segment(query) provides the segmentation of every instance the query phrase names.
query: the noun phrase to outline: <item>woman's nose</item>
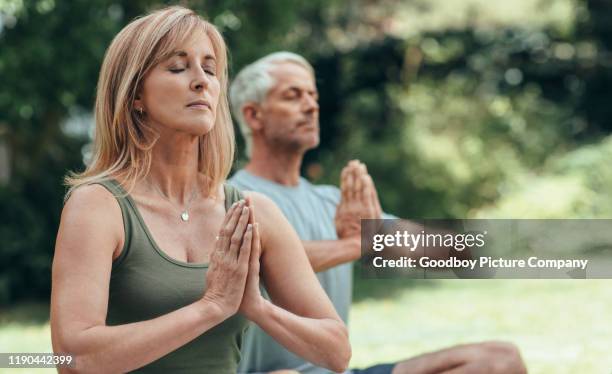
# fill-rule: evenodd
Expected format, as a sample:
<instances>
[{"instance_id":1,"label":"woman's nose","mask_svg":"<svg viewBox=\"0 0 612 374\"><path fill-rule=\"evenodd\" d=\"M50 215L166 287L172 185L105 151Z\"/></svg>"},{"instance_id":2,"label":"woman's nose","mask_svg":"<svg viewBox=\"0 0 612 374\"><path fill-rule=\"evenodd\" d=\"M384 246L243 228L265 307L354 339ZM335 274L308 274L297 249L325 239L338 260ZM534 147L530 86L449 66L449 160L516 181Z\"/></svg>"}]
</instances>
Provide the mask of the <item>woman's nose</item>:
<instances>
[{"instance_id":1,"label":"woman's nose","mask_svg":"<svg viewBox=\"0 0 612 374\"><path fill-rule=\"evenodd\" d=\"M192 80L190 85L192 90L197 91L203 90L203 89L207 87L209 83L209 79L210 79L204 70L200 67L201 68L196 68L193 79Z\"/></svg>"}]
</instances>

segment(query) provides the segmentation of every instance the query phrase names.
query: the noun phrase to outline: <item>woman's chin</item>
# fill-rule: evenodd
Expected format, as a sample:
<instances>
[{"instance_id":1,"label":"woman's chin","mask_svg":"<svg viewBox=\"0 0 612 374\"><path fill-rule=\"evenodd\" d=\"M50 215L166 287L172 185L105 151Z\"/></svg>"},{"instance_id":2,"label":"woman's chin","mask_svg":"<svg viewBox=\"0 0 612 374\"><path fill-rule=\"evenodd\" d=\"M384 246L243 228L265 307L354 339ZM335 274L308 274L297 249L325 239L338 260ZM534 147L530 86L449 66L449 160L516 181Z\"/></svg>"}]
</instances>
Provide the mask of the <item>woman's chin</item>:
<instances>
[{"instance_id":1,"label":"woman's chin","mask_svg":"<svg viewBox=\"0 0 612 374\"><path fill-rule=\"evenodd\" d=\"M197 136L202 136L206 135L211 132L214 127L214 123L210 123L206 122L204 123L196 123L187 125L184 127L184 131L190 134Z\"/></svg>"}]
</instances>

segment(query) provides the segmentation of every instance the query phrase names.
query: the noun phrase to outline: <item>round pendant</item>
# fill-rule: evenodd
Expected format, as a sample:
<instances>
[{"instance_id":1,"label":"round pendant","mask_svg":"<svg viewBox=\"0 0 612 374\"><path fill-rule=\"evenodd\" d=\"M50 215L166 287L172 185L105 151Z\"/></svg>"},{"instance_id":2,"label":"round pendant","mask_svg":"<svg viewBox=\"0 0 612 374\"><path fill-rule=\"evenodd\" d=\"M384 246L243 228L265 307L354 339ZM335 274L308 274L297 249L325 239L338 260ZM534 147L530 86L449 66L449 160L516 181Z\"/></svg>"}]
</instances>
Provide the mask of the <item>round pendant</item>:
<instances>
[{"instance_id":1,"label":"round pendant","mask_svg":"<svg viewBox=\"0 0 612 374\"><path fill-rule=\"evenodd\" d=\"M189 219L189 215L187 211L184 211L181 215L181 219L184 221L188 221Z\"/></svg>"}]
</instances>

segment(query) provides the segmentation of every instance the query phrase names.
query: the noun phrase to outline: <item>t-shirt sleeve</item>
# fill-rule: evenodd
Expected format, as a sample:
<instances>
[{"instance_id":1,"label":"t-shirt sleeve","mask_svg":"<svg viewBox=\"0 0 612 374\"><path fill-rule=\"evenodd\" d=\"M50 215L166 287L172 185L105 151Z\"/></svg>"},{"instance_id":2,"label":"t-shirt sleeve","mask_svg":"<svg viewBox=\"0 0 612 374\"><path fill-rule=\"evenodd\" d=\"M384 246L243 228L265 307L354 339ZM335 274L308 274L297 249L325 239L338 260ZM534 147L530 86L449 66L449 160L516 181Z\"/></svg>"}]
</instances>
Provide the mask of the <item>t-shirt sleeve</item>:
<instances>
[{"instance_id":1,"label":"t-shirt sleeve","mask_svg":"<svg viewBox=\"0 0 612 374\"><path fill-rule=\"evenodd\" d=\"M335 206L339 205L341 195L341 191L338 187L331 185L320 185L315 187L318 196L323 200L331 203Z\"/></svg>"}]
</instances>

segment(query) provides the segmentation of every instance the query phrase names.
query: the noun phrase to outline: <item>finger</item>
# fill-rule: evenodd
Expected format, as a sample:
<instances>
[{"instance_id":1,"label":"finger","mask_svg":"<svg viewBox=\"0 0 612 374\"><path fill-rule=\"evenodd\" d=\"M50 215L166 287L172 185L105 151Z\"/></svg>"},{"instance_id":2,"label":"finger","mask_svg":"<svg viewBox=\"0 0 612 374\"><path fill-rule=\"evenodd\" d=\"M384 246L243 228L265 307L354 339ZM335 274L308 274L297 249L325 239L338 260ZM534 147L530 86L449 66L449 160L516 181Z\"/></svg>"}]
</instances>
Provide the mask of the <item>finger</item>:
<instances>
[{"instance_id":1,"label":"finger","mask_svg":"<svg viewBox=\"0 0 612 374\"><path fill-rule=\"evenodd\" d=\"M246 198L246 206L250 207L249 208L249 218L248 223L253 224L255 223L254 212L255 212L254 205L250 196Z\"/></svg>"},{"instance_id":2,"label":"finger","mask_svg":"<svg viewBox=\"0 0 612 374\"><path fill-rule=\"evenodd\" d=\"M369 199L369 195L368 182L366 177L367 173L366 174L362 164L358 164L360 165L356 167L355 173L356 177L354 177L360 181L357 187L357 193L359 201L363 204L367 204L367 200Z\"/></svg>"},{"instance_id":3,"label":"finger","mask_svg":"<svg viewBox=\"0 0 612 374\"><path fill-rule=\"evenodd\" d=\"M364 169L361 163L357 169L358 169L357 173L362 185L362 188L359 196L359 200L363 209L361 216L361 218L375 218L374 207L374 202L372 199L370 189L370 184L367 173L366 174Z\"/></svg>"},{"instance_id":4,"label":"finger","mask_svg":"<svg viewBox=\"0 0 612 374\"><path fill-rule=\"evenodd\" d=\"M234 203L230 208L226 214L223 222L220 229L217 241L217 248L223 251L227 248L227 244L230 237L233 232L235 226L239 216L240 209L242 205L242 200Z\"/></svg>"},{"instance_id":5,"label":"finger","mask_svg":"<svg viewBox=\"0 0 612 374\"><path fill-rule=\"evenodd\" d=\"M247 228L242 241L242 245L240 246L240 250L238 254L238 261L241 266L247 266L248 263L251 256L251 252L253 236L253 225L248 223Z\"/></svg>"},{"instance_id":6,"label":"finger","mask_svg":"<svg viewBox=\"0 0 612 374\"><path fill-rule=\"evenodd\" d=\"M382 215L382 209L375 185L372 178L368 175L370 181L371 187L371 191L376 208L377 212L377 216L380 218Z\"/></svg>"},{"instance_id":7,"label":"finger","mask_svg":"<svg viewBox=\"0 0 612 374\"><path fill-rule=\"evenodd\" d=\"M347 183L347 180L350 169L347 165L346 167L344 167L341 173L340 190L341 188L342 199L344 200L348 199L348 195L349 191Z\"/></svg>"},{"instance_id":8,"label":"finger","mask_svg":"<svg viewBox=\"0 0 612 374\"><path fill-rule=\"evenodd\" d=\"M348 166L350 171L353 172L354 172L355 169L359 167L359 162L357 160L353 160L349 162Z\"/></svg>"},{"instance_id":9,"label":"finger","mask_svg":"<svg viewBox=\"0 0 612 374\"><path fill-rule=\"evenodd\" d=\"M355 161L351 164L351 170L355 177L361 174L361 166L360 168L361 163L357 160L353 160Z\"/></svg>"},{"instance_id":10,"label":"finger","mask_svg":"<svg viewBox=\"0 0 612 374\"><path fill-rule=\"evenodd\" d=\"M229 246L228 253L232 259L238 259L238 253L241 245L243 241L244 234L248 224L249 213L249 209L247 206L243 206L240 215L239 219L233 232L230 241Z\"/></svg>"},{"instance_id":11,"label":"finger","mask_svg":"<svg viewBox=\"0 0 612 374\"><path fill-rule=\"evenodd\" d=\"M363 170L358 163L353 170L353 174L355 178L355 197L360 203L364 204L367 198L366 191L367 186L365 182Z\"/></svg>"},{"instance_id":12,"label":"finger","mask_svg":"<svg viewBox=\"0 0 612 374\"><path fill-rule=\"evenodd\" d=\"M351 201L355 199L355 195L354 179L354 175L351 167L351 169L347 174L346 184L347 188L347 201Z\"/></svg>"},{"instance_id":13,"label":"finger","mask_svg":"<svg viewBox=\"0 0 612 374\"><path fill-rule=\"evenodd\" d=\"M364 173L367 174L368 174L368 172L366 164L361 162L360 164Z\"/></svg>"},{"instance_id":14,"label":"finger","mask_svg":"<svg viewBox=\"0 0 612 374\"><path fill-rule=\"evenodd\" d=\"M376 218L381 218L382 214L382 210L374 182L370 175L368 173L367 177L369 186L371 200L373 201L375 210Z\"/></svg>"},{"instance_id":15,"label":"finger","mask_svg":"<svg viewBox=\"0 0 612 374\"><path fill-rule=\"evenodd\" d=\"M360 163L359 166L359 170L361 175L364 176L368 174L367 169L365 165L366 164Z\"/></svg>"},{"instance_id":16,"label":"finger","mask_svg":"<svg viewBox=\"0 0 612 374\"><path fill-rule=\"evenodd\" d=\"M222 242L224 250L228 248L231 237L234 232L240 218L244 204L244 200L239 200L226 225L224 228L224 234Z\"/></svg>"},{"instance_id":17,"label":"finger","mask_svg":"<svg viewBox=\"0 0 612 374\"><path fill-rule=\"evenodd\" d=\"M375 205L374 201L372 197L371 188L367 175L362 175L361 178L364 188L363 186L362 195L362 203L367 206L370 213L369 217L372 217Z\"/></svg>"},{"instance_id":18,"label":"finger","mask_svg":"<svg viewBox=\"0 0 612 374\"><path fill-rule=\"evenodd\" d=\"M249 271L250 277L259 277L259 264L261 252L261 244L259 228L259 224L255 222L253 230L253 239L252 239Z\"/></svg>"},{"instance_id":19,"label":"finger","mask_svg":"<svg viewBox=\"0 0 612 374\"><path fill-rule=\"evenodd\" d=\"M354 160L350 160L345 167L347 174L348 174L352 173L356 165L356 161Z\"/></svg>"},{"instance_id":20,"label":"finger","mask_svg":"<svg viewBox=\"0 0 612 374\"><path fill-rule=\"evenodd\" d=\"M363 189L364 185L363 184L363 180L360 168L358 166L353 169L354 182L355 180L354 187L354 191L355 197L358 201L363 202L364 198Z\"/></svg>"},{"instance_id":21,"label":"finger","mask_svg":"<svg viewBox=\"0 0 612 374\"><path fill-rule=\"evenodd\" d=\"M224 219L222 223L222 227L223 227L228 224L229 221L231 220L232 216L237 208L240 204L241 201L235 201L230 207L226 213L224 217Z\"/></svg>"},{"instance_id":22,"label":"finger","mask_svg":"<svg viewBox=\"0 0 612 374\"><path fill-rule=\"evenodd\" d=\"M252 254L252 256L258 264L259 260L261 253L261 240L259 227L259 223L255 223L254 227L253 242L254 258Z\"/></svg>"}]
</instances>

